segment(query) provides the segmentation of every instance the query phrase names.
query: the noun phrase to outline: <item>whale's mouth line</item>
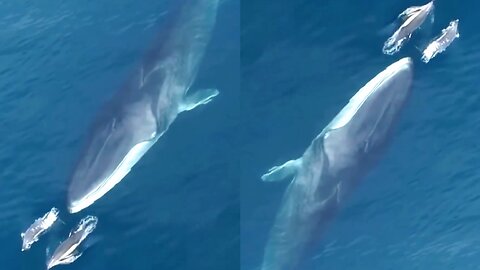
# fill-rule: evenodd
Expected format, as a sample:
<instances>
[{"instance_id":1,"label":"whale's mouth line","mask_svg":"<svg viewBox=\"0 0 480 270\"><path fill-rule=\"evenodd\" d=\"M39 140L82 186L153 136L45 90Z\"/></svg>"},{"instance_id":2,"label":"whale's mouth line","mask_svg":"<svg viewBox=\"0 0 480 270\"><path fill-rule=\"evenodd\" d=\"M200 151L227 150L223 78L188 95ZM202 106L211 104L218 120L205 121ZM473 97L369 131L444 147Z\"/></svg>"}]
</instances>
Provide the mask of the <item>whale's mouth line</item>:
<instances>
[{"instance_id":1,"label":"whale's mouth line","mask_svg":"<svg viewBox=\"0 0 480 270\"><path fill-rule=\"evenodd\" d=\"M85 208L87 207L80 208L79 202L87 201L88 202L90 201L91 197L95 197L94 194L96 194L105 187L106 184L111 180L114 175L116 175L125 159L126 155L119 164L111 174L101 182L101 184L91 191L81 199L79 201L75 201L71 203L72 207L70 207L71 211L73 211L79 208L77 212ZM89 204L93 204L93 202ZM96 199L92 200L95 201Z\"/></svg>"},{"instance_id":2,"label":"whale's mouth line","mask_svg":"<svg viewBox=\"0 0 480 270\"><path fill-rule=\"evenodd\" d=\"M72 202L69 208L71 213L76 213L92 204L101 197L103 196L102 191L113 178L114 180L116 176L118 179L114 185L115 185L119 182L130 172L132 167L138 162L132 162L131 166L124 166L125 164L129 165L127 161L132 160L128 157L131 157L132 150L136 149L137 146L141 146L147 144L153 145L159 138L155 135L152 139L139 142L130 149L113 171L108 177L104 178L98 186L87 194L81 199L77 201ZM85 202L86 200L90 204L86 204L82 207L78 202ZM95 194L102 194L101 196L95 196ZM142 157L144 153L142 153L138 156ZM137 159L137 156L133 157Z\"/></svg>"}]
</instances>

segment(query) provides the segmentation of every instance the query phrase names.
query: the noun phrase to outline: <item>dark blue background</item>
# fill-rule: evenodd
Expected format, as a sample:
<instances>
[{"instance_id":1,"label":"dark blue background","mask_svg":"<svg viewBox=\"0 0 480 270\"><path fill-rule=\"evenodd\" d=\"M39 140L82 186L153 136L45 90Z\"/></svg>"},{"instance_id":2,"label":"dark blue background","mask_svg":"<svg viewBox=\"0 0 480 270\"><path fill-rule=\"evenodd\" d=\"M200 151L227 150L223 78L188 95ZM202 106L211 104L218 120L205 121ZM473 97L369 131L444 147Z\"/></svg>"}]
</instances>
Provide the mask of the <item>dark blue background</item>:
<instances>
[{"instance_id":1,"label":"dark blue background","mask_svg":"<svg viewBox=\"0 0 480 270\"><path fill-rule=\"evenodd\" d=\"M96 243L72 264L57 269L134 269L138 270L179 269L236 269L239 264L239 217L237 157L233 154L238 126L238 109L231 104L238 104L239 83L239 1L222 1L213 38L192 91L200 88L217 87L221 93L214 101L193 111L181 114L163 137L120 184L91 207L76 215L68 215L65 205L65 194L70 172L81 148L89 126L98 110L126 80L129 74L165 21L165 13L175 1L140 1L126 0L104 1L0 1L0 270L45 269L45 248L55 249L57 244L80 219L88 214L99 216L99 223L92 236ZM46 235L27 252L22 254L20 233L53 206L59 207L66 225L60 225Z\"/></svg>"},{"instance_id":2,"label":"dark blue background","mask_svg":"<svg viewBox=\"0 0 480 270\"><path fill-rule=\"evenodd\" d=\"M416 33L414 37L396 56L383 55L381 49L396 16L409 6L425 4L426 1L397 0L391 1L308 0L242 1L241 20L241 58L242 64L241 107L243 124L241 160L241 257L242 269L255 269L260 266L269 231L288 182L278 183L262 183L259 177L271 167L300 156L311 141L347 102L356 91L385 67L404 56L411 56L415 63L415 76L412 96L403 113L393 143L382 160L346 203L322 239L320 246L306 269L409 269L478 269L480 248L480 156L479 149L480 119L480 65L478 19L479 1L436 0L435 23ZM421 63L419 51L415 48L434 36L452 20L460 18L459 29L461 37L428 64Z\"/></svg>"}]
</instances>

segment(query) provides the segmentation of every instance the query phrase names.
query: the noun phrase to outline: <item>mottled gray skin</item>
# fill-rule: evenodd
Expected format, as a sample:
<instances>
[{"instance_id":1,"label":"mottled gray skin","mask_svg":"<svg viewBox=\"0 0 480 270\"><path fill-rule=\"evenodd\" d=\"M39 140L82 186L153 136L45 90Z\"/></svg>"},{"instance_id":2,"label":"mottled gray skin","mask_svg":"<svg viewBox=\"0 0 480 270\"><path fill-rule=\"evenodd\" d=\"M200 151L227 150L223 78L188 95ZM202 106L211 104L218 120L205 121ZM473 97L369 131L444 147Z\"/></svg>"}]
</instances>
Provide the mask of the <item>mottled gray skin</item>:
<instances>
[{"instance_id":1,"label":"mottled gray skin","mask_svg":"<svg viewBox=\"0 0 480 270\"><path fill-rule=\"evenodd\" d=\"M422 54L422 58L421 58L423 62L427 63L439 53L443 52L454 40L460 36L458 32L458 25L459 19L450 22L447 28L443 29L440 35L433 40L425 49Z\"/></svg>"},{"instance_id":2,"label":"mottled gray skin","mask_svg":"<svg viewBox=\"0 0 480 270\"><path fill-rule=\"evenodd\" d=\"M449 23L449 26L445 29L442 30L442 34L435 40L439 43L443 45L441 47L443 51L454 39L459 37L458 28L458 24L459 20L458 19Z\"/></svg>"},{"instance_id":3,"label":"mottled gray skin","mask_svg":"<svg viewBox=\"0 0 480 270\"><path fill-rule=\"evenodd\" d=\"M301 270L301 263L309 256L313 248L318 242L320 235L334 215L344 199L376 162L383 151L391 134L394 123L402 109L410 91L412 79L412 64L410 59L404 58L391 66L397 65L394 72L383 78L378 76L386 76L381 73L375 78L380 78L379 83L373 85L375 90L364 102L348 123L344 125L338 125L340 114L313 140L300 159L296 160L294 178L286 190L266 247L262 266L262 270ZM268 174L261 177L267 181Z\"/></svg>"},{"instance_id":4,"label":"mottled gray skin","mask_svg":"<svg viewBox=\"0 0 480 270\"><path fill-rule=\"evenodd\" d=\"M21 234L22 240L23 240L22 245L22 251L28 250L34 242L38 241L38 240L41 235L45 233L45 229L43 225L43 220L41 219L37 219L26 231L26 232Z\"/></svg>"},{"instance_id":5,"label":"mottled gray skin","mask_svg":"<svg viewBox=\"0 0 480 270\"><path fill-rule=\"evenodd\" d=\"M215 23L218 4L218 0L179 0L171 2L177 7L177 11L170 14L172 19L154 45L147 53L136 72L99 115L91 130L89 138L71 177L67 199L70 212L77 212L89 206L92 202L79 206L79 204L88 194L105 185L104 179L111 175L130 150L140 142L155 142L169 127L181 111L187 92L190 88L196 76L202 58L209 41Z\"/></svg>"},{"instance_id":6,"label":"mottled gray skin","mask_svg":"<svg viewBox=\"0 0 480 270\"><path fill-rule=\"evenodd\" d=\"M54 207L40 218L36 219L34 223L23 233L21 233L22 241L22 251L30 249L33 243L37 242L41 236L47 232L56 221L59 213L58 209Z\"/></svg>"}]
</instances>

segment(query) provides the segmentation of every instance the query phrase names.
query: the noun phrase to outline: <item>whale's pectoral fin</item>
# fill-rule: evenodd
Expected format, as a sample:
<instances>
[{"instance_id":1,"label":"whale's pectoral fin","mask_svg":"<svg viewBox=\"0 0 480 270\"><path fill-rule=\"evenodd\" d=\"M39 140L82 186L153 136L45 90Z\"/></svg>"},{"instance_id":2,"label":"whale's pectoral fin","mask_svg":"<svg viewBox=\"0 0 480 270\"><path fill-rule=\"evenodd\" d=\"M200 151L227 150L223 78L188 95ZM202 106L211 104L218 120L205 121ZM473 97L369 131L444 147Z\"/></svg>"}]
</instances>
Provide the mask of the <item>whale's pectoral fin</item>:
<instances>
[{"instance_id":1,"label":"whale's pectoral fin","mask_svg":"<svg viewBox=\"0 0 480 270\"><path fill-rule=\"evenodd\" d=\"M22 239L23 237L24 239L25 233L21 232L23 233L20 234Z\"/></svg>"},{"instance_id":2,"label":"whale's pectoral fin","mask_svg":"<svg viewBox=\"0 0 480 270\"><path fill-rule=\"evenodd\" d=\"M210 102L213 98L219 94L219 91L216 89L204 89L202 90L196 91L196 92L185 97L185 98L181 104L180 103L179 111L188 111L193 109L200 105L206 104Z\"/></svg>"},{"instance_id":3,"label":"whale's pectoral fin","mask_svg":"<svg viewBox=\"0 0 480 270\"><path fill-rule=\"evenodd\" d=\"M268 172L261 176L262 181L271 182L278 181L290 176L294 176L298 170L299 167L301 166L302 160L300 157L299 159L293 160L288 161L282 165L272 167Z\"/></svg>"}]
</instances>

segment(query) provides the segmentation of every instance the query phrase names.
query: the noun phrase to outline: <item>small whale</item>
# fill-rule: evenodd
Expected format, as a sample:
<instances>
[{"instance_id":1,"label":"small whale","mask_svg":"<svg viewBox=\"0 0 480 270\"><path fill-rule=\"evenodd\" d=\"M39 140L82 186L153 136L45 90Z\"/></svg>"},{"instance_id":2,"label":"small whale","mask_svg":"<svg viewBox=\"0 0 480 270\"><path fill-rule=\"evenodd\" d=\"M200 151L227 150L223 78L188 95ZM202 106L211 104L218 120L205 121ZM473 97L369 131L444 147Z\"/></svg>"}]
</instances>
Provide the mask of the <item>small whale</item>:
<instances>
[{"instance_id":1,"label":"small whale","mask_svg":"<svg viewBox=\"0 0 480 270\"><path fill-rule=\"evenodd\" d=\"M54 207L43 216L35 220L34 222L25 232L21 233L22 241L23 239L22 247L22 251L26 251L26 250L30 249L33 243L39 240L39 237L49 230L58 219L59 210Z\"/></svg>"},{"instance_id":2,"label":"small whale","mask_svg":"<svg viewBox=\"0 0 480 270\"><path fill-rule=\"evenodd\" d=\"M284 179L292 179L284 195L266 246L261 270L289 270L302 269L302 264L319 240L319 236L329 224L341 204L362 179L377 162L390 140L394 125L404 107L410 93L413 76L413 65L410 58L403 58L389 66L373 78L354 95L347 104L310 144L301 157L272 168L262 176L262 181L278 181Z\"/></svg>"},{"instance_id":3,"label":"small whale","mask_svg":"<svg viewBox=\"0 0 480 270\"><path fill-rule=\"evenodd\" d=\"M403 21L402 25L394 32L392 36L388 38L384 45L382 50L384 54L392 55L398 52L406 41L410 38L413 32L417 29L423 24L425 20L432 12L434 8L434 0L422 6L416 6L408 8L399 15L398 17L402 19ZM433 15L432 20L433 22Z\"/></svg>"},{"instance_id":4,"label":"small whale","mask_svg":"<svg viewBox=\"0 0 480 270\"><path fill-rule=\"evenodd\" d=\"M67 239L60 244L56 249L51 257L47 261L47 270L57 265L64 264L68 264L72 263L82 255L82 254L77 248L95 228L98 222L98 218L94 216L87 216L81 220L75 229L71 231Z\"/></svg>"},{"instance_id":5,"label":"small whale","mask_svg":"<svg viewBox=\"0 0 480 270\"><path fill-rule=\"evenodd\" d=\"M425 49L422 54L421 60L426 63L427 63L439 53L443 52L454 40L460 36L458 32L458 25L459 19L450 22L448 26L442 30L441 34L435 38L433 40Z\"/></svg>"}]
</instances>

